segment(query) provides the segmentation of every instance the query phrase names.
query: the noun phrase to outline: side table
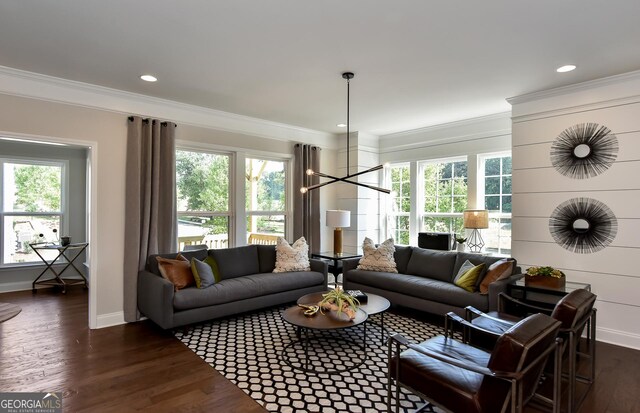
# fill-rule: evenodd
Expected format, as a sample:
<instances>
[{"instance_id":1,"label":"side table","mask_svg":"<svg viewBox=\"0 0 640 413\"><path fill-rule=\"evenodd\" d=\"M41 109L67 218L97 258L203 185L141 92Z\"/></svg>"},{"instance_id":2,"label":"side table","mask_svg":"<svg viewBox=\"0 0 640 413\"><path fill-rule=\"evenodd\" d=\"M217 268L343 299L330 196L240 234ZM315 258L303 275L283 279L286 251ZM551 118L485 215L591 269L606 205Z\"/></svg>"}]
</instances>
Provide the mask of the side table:
<instances>
[{"instance_id":1,"label":"side table","mask_svg":"<svg viewBox=\"0 0 640 413\"><path fill-rule=\"evenodd\" d=\"M63 246L58 244L46 243L34 243L29 245L44 263L46 267L32 283L32 292L36 292L36 285L50 285L62 288L62 293L66 294L66 287L70 285L83 284L84 288L87 288L87 280L80 270L73 263L82 253L88 247L89 243L74 243ZM62 274L71 266L81 278L62 278ZM53 250L58 252L56 256L53 260L49 261L40 253ZM68 263L58 272L53 266L57 262L63 265L62 259L64 258ZM40 279L46 272L50 272L55 276L52 278L41 280Z\"/></svg>"},{"instance_id":2,"label":"side table","mask_svg":"<svg viewBox=\"0 0 640 413\"><path fill-rule=\"evenodd\" d=\"M342 272L342 260L347 259L354 258L358 258L363 255L358 254L344 253L340 254L336 254L332 252L321 252L319 253L312 253L311 256L312 258L316 258L328 261L328 272L334 276L334 282L336 286L338 283L338 277Z\"/></svg>"}]
</instances>

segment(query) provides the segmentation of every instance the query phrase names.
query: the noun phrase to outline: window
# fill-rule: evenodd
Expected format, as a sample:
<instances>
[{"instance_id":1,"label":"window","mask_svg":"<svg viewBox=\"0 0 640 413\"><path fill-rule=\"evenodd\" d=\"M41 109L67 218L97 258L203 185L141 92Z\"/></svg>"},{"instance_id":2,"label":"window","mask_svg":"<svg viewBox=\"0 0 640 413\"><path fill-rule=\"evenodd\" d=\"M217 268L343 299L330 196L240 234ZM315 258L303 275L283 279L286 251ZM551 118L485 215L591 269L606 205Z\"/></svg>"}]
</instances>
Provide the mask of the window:
<instances>
[{"instance_id":1,"label":"window","mask_svg":"<svg viewBox=\"0 0 640 413\"><path fill-rule=\"evenodd\" d=\"M35 160L26 160L0 159L0 180L2 184L1 197L0 223L1 231L0 244L2 248L2 264L11 264L35 262L42 262L28 244L36 242L56 242L65 221L65 204L63 200L65 181L65 162L50 162Z\"/></svg>"},{"instance_id":2,"label":"window","mask_svg":"<svg viewBox=\"0 0 640 413\"><path fill-rule=\"evenodd\" d=\"M393 237L395 243L403 245L410 245L410 231L411 193L410 169L409 165L394 165L389 168L389 174L391 182L391 191L389 211L387 219L388 236Z\"/></svg>"},{"instance_id":3,"label":"window","mask_svg":"<svg viewBox=\"0 0 640 413\"><path fill-rule=\"evenodd\" d=\"M510 254L511 250L511 210L512 194L511 183L512 179L511 154L503 154L501 155L488 155L481 158L481 169L484 179L484 183L481 196L484 200L484 206L489 212L489 229L483 231L483 235L486 245L485 250L489 252L494 252L500 254Z\"/></svg>"},{"instance_id":4,"label":"window","mask_svg":"<svg viewBox=\"0 0 640 413\"><path fill-rule=\"evenodd\" d=\"M227 248L229 244L229 237L232 218L230 203L230 155L225 154L177 150L176 155L177 211L178 219L178 242L179 250L183 250L186 245L206 244L211 249Z\"/></svg>"},{"instance_id":5,"label":"window","mask_svg":"<svg viewBox=\"0 0 640 413\"><path fill-rule=\"evenodd\" d=\"M280 236L284 237L286 233L287 204L286 187L286 161L247 158L245 162L246 166L246 198L247 242L252 243L273 242L275 237Z\"/></svg>"},{"instance_id":6,"label":"window","mask_svg":"<svg viewBox=\"0 0 640 413\"><path fill-rule=\"evenodd\" d=\"M435 162L425 162L420 164L420 173L422 184L422 221L421 230L428 232L443 232L460 234L464 233L462 215L463 211L467 208L467 159L448 159Z\"/></svg>"}]
</instances>

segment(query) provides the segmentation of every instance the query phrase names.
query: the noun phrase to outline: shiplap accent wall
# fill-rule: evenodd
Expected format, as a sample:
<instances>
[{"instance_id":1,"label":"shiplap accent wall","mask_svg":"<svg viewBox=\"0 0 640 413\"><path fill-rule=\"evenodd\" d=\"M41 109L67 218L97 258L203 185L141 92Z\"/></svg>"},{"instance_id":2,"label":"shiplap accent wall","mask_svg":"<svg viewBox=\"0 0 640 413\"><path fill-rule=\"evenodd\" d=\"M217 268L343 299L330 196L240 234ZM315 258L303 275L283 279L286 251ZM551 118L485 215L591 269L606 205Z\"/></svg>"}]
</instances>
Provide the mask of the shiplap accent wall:
<instances>
[{"instance_id":1,"label":"shiplap accent wall","mask_svg":"<svg viewBox=\"0 0 640 413\"><path fill-rule=\"evenodd\" d=\"M562 269L567 275L568 280L591 284L592 291L598 295L597 310L598 339L640 349L640 300L637 295L640 289L640 155L640 76L627 76L587 83L545 95L515 98L511 101L514 115L512 129L513 150L513 229L512 252L522 266L549 265ZM590 197L605 203L618 219L618 234L610 246L596 253L580 254L567 251L553 241L548 228L550 214L561 203L574 197ZM572 179L557 172L550 163L550 151L553 141L563 130L577 123L594 122L607 127L618 137L619 151L616 161L607 171L595 177L584 179Z\"/></svg>"},{"instance_id":2,"label":"shiplap accent wall","mask_svg":"<svg viewBox=\"0 0 640 413\"><path fill-rule=\"evenodd\" d=\"M379 196L387 196L374 190L346 183L338 182L336 186L336 208L351 211L351 227L343 229L343 251L353 253L361 253L361 247L365 236L370 238L376 242L381 242L379 228ZM352 132L350 139L350 173L355 173L379 165L378 144L378 137L362 132ZM346 134L340 137L342 149L338 151L337 176L342 177L347 175L346 164ZM381 186L381 172L375 171L352 179L352 180L374 186Z\"/></svg>"}]
</instances>

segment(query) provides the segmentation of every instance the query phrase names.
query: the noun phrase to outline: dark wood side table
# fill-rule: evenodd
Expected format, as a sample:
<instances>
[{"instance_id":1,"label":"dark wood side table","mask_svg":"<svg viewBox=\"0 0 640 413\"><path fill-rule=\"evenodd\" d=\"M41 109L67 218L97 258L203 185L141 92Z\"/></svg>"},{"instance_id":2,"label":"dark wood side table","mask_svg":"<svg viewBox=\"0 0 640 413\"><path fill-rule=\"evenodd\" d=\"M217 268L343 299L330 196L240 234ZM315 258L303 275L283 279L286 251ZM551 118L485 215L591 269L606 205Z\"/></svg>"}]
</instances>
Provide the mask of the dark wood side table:
<instances>
[{"instance_id":1,"label":"dark wood side table","mask_svg":"<svg viewBox=\"0 0 640 413\"><path fill-rule=\"evenodd\" d=\"M507 293L512 297L519 300L543 307L553 308L560 299L572 291L579 289L585 289L591 292L591 285L584 283L566 281L565 286L560 288L552 288L534 285L527 285L524 277L507 285Z\"/></svg>"},{"instance_id":2,"label":"dark wood side table","mask_svg":"<svg viewBox=\"0 0 640 413\"><path fill-rule=\"evenodd\" d=\"M310 257L328 261L328 272L334 275L334 282L336 286L338 284L337 280L339 275L342 273L342 260L347 259L354 258L358 258L363 255L348 253L336 254L332 252L322 252L318 253L312 253Z\"/></svg>"}]
</instances>

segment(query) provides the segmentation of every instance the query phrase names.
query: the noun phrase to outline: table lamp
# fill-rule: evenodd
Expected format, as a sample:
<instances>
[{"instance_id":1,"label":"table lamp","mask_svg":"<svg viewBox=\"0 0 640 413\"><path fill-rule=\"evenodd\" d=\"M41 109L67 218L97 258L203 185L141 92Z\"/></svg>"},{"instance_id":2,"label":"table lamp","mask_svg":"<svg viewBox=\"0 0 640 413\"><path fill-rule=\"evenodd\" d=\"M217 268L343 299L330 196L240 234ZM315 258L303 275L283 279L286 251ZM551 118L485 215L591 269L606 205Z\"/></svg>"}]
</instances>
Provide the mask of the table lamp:
<instances>
[{"instance_id":1,"label":"table lamp","mask_svg":"<svg viewBox=\"0 0 640 413\"><path fill-rule=\"evenodd\" d=\"M472 229L472 232L467 242L471 252L479 253L485 245L480 233L479 229L485 229L489 227L489 219L487 210L465 210L463 213L463 226L467 229Z\"/></svg>"},{"instance_id":2,"label":"table lamp","mask_svg":"<svg viewBox=\"0 0 640 413\"><path fill-rule=\"evenodd\" d=\"M334 254L339 255L343 254L342 247L342 227L350 227L350 211L346 210L326 210L326 225L335 228L334 233Z\"/></svg>"}]
</instances>

